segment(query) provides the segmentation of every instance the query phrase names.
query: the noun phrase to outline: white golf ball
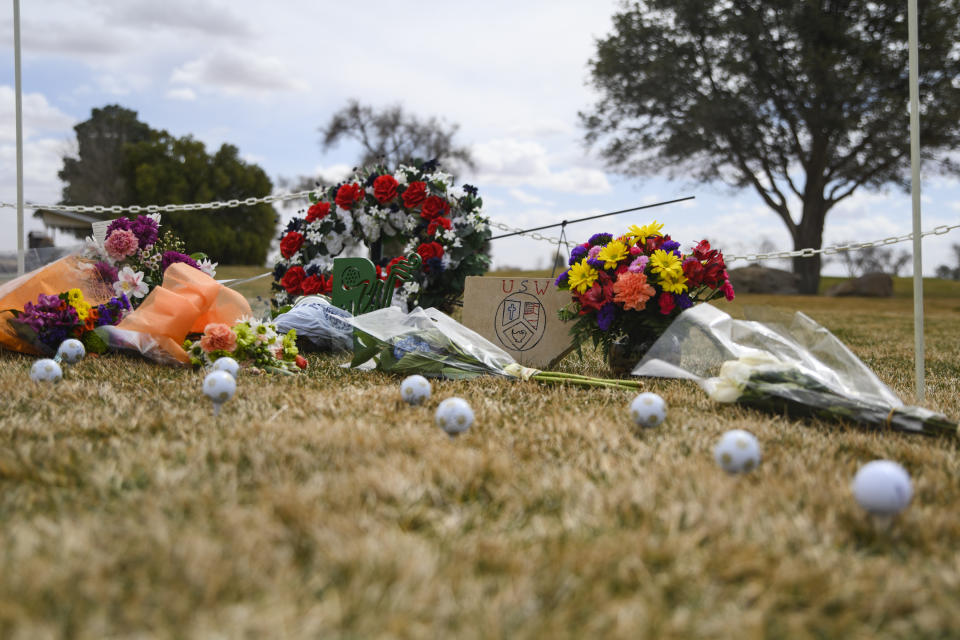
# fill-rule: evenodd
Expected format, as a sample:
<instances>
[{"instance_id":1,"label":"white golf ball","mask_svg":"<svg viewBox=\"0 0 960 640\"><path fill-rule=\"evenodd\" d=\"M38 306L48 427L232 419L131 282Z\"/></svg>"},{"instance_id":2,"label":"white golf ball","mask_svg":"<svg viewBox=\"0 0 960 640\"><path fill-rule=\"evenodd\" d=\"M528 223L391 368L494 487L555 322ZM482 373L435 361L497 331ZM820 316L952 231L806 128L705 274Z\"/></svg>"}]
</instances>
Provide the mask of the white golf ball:
<instances>
[{"instance_id":1,"label":"white golf ball","mask_svg":"<svg viewBox=\"0 0 960 640\"><path fill-rule=\"evenodd\" d=\"M636 396L630 405L630 413L635 423L639 426L651 428L659 425L664 422L666 415L666 403L659 395L649 392L643 392Z\"/></svg>"},{"instance_id":2,"label":"white golf ball","mask_svg":"<svg viewBox=\"0 0 960 640\"><path fill-rule=\"evenodd\" d=\"M400 391L402 399L410 405L417 405L421 404L429 398L431 394L431 386L427 379L420 375L411 375L404 379L400 386Z\"/></svg>"},{"instance_id":3,"label":"white golf ball","mask_svg":"<svg viewBox=\"0 0 960 640\"><path fill-rule=\"evenodd\" d=\"M35 382L56 382L62 379L62 370L59 364L52 359L40 359L34 363L31 369L30 378Z\"/></svg>"},{"instance_id":4,"label":"white golf ball","mask_svg":"<svg viewBox=\"0 0 960 640\"><path fill-rule=\"evenodd\" d=\"M460 398L454 397L446 399L440 403L436 411L435 417L437 425L450 435L453 436L463 432L471 426L474 420L474 414L468 403Z\"/></svg>"},{"instance_id":5,"label":"white golf ball","mask_svg":"<svg viewBox=\"0 0 960 640\"><path fill-rule=\"evenodd\" d=\"M57 353L61 360L71 364L75 364L84 358L86 354L85 348L82 342L76 339L66 339L59 346Z\"/></svg>"},{"instance_id":6,"label":"white golf ball","mask_svg":"<svg viewBox=\"0 0 960 640\"><path fill-rule=\"evenodd\" d=\"M230 374L235 379L237 378L240 367L239 363L231 357L225 356L217 359L212 366L212 371L224 371Z\"/></svg>"},{"instance_id":7,"label":"white golf ball","mask_svg":"<svg viewBox=\"0 0 960 640\"><path fill-rule=\"evenodd\" d=\"M203 385L203 390L205 394L214 404L215 413L217 413L221 404L232 398L236 390L236 381L230 374L225 371L213 371L205 377Z\"/></svg>"},{"instance_id":8,"label":"white golf ball","mask_svg":"<svg viewBox=\"0 0 960 640\"><path fill-rule=\"evenodd\" d=\"M758 441L752 434L744 430L736 429L725 432L721 437L714 450L716 463L729 473L749 472L757 467L761 460L761 453Z\"/></svg>"},{"instance_id":9,"label":"white golf ball","mask_svg":"<svg viewBox=\"0 0 960 640\"><path fill-rule=\"evenodd\" d=\"M852 493L861 507L872 514L891 517L906 508L912 497L912 484L908 472L898 463L887 460L874 460L862 466L855 475L851 485Z\"/></svg>"}]
</instances>

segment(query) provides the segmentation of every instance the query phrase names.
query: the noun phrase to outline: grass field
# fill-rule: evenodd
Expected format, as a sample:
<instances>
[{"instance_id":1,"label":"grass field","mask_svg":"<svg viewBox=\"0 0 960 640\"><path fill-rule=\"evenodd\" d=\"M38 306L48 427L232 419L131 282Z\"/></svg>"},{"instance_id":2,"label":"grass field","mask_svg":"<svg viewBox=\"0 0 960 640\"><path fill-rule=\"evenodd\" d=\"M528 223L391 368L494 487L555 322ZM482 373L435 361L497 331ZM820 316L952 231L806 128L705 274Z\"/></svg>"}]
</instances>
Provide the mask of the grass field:
<instances>
[{"instance_id":1,"label":"grass field","mask_svg":"<svg viewBox=\"0 0 960 640\"><path fill-rule=\"evenodd\" d=\"M310 369L297 379L241 376L237 395L215 419L200 392L201 374L114 355L83 360L57 387L36 386L27 377L32 359L2 351L0 368L0 638L379 638L594 638L948 638L960 636L960 455L956 442L798 422L710 403L696 387L679 381L645 380L671 407L666 425L640 432L626 418L627 393L554 388L489 379L436 383L428 405L412 409L399 402L398 379L342 369L343 356L309 355ZM912 301L900 295L888 300L743 296L726 308L738 315L746 303L802 309L835 332L906 401L913 401ZM926 300L927 406L960 418L960 290L946 286ZM914 502L887 531L876 530L850 497L849 482L858 466L874 458L897 459L914 477ZM765 460L750 476L729 477L712 462L711 448L722 431L746 427L760 439ZM452 441L433 425L433 411L441 399L456 395L470 400L478 421L464 436ZM583 361L569 356L560 369L603 375L599 354L587 353Z\"/></svg>"}]
</instances>

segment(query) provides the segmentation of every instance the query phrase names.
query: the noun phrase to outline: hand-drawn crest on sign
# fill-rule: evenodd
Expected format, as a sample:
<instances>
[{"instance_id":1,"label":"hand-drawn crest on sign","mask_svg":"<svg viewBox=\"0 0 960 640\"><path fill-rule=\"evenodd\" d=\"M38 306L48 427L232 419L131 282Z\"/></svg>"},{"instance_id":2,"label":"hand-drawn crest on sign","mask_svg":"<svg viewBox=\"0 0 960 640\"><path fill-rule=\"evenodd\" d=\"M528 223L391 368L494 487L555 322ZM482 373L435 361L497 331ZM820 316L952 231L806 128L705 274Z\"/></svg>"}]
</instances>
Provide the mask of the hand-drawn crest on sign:
<instances>
[{"instance_id":1,"label":"hand-drawn crest on sign","mask_svg":"<svg viewBox=\"0 0 960 640\"><path fill-rule=\"evenodd\" d=\"M537 297L529 293L523 292L515 292L505 297L499 305L494 321L496 333L501 343L509 349L520 351L525 351L537 345L545 333L547 320L543 305Z\"/></svg>"}]
</instances>

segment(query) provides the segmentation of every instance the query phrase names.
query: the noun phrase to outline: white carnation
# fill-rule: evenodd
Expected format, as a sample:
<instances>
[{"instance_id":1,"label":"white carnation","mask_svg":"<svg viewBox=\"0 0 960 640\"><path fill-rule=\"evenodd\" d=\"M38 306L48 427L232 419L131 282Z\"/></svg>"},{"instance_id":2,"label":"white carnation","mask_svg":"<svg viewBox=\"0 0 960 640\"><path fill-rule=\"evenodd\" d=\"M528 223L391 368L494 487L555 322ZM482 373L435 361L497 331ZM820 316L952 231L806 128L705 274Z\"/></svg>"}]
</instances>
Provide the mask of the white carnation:
<instances>
[{"instance_id":1,"label":"white carnation","mask_svg":"<svg viewBox=\"0 0 960 640\"><path fill-rule=\"evenodd\" d=\"M358 223L360 224L364 238L370 242L376 242L380 236L381 230L379 221L371 215L362 214L358 218Z\"/></svg>"},{"instance_id":2,"label":"white carnation","mask_svg":"<svg viewBox=\"0 0 960 640\"><path fill-rule=\"evenodd\" d=\"M344 245L343 236L333 231L324 236L323 242L326 247L329 254L337 254L341 252Z\"/></svg>"},{"instance_id":3,"label":"white carnation","mask_svg":"<svg viewBox=\"0 0 960 640\"><path fill-rule=\"evenodd\" d=\"M389 221L394 228L398 231L404 229L408 219L413 218L402 210L394 212L391 212L389 216Z\"/></svg>"},{"instance_id":4,"label":"white carnation","mask_svg":"<svg viewBox=\"0 0 960 640\"><path fill-rule=\"evenodd\" d=\"M308 266L316 266L320 271L325 273L332 270L333 263L333 259L325 255L318 255L310 262Z\"/></svg>"},{"instance_id":5,"label":"white carnation","mask_svg":"<svg viewBox=\"0 0 960 640\"><path fill-rule=\"evenodd\" d=\"M346 228L346 232L350 234L354 221L353 215L351 211L337 207L336 211L338 218L342 221Z\"/></svg>"}]
</instances>

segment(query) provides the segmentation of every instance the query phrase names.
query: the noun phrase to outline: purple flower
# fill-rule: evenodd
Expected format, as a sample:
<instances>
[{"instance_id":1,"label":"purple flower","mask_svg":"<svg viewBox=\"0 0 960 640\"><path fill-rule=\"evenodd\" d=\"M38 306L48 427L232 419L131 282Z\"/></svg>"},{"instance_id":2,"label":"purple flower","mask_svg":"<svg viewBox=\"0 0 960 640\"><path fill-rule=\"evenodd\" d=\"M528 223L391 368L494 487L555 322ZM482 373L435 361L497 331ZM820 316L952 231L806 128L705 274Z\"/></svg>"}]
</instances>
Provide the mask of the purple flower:
<instances>
[{"instance_id":1,"label":"purple flower","mask_svg":"<svg viewBox=\"0 0 960 640\"><path fill-rule=\"evenodd\" d=\"M598 233L590 237L587 243L593 246L604 245L608 243L612 240L612 234L608 233Z\"/></svg>"},{"instance_id":2,"label":"purple flower","mask_svg":"<svg viewBox=\"0 0 960 640\"><path fill-rule=\"evenodd\" d=\"M119 217L111 222L108 226L106 232L105 237L109 237L111 233L115 230L119 229L124 230L131 230L132 223L128 218L124 217Z\"/></svg>"},{"instance_id":3,"label":"purple flower","mask_svg":"<svg viewBox=\"0 0 960 640\"><path fill-rule=\"evenodd\" d=\"M568 284L568 279L569 271L564 271L555 279L555 287L560 288L566 287Z\"/></svg>"},{"instance_id":4,"label":"purple flower","mask_svg":"<svg viewBox=\"0 0 960 640\"><path fill-rule=\"evenodd\" d=\"M139 215L131 225L129 229L137 237L140 249L153 245L157 241L158 235L158 227L157 223L153 218L143 215Z\"/></svg>"},{"instance_id":5,"label":"purple flower","mask_svg":"<svg viewBox=\"0 0 960 640\"><path fill-rule=\"evenodd\" d=\"M38 299L38 304L26 303L22 314L16 320L29 327L36 333L40 342L51 349L56 349L59 345L79 323L75 309L71 306L64 304L64 308L60 309L61 301L58 296L39 294Z\"/></svg>"},{"instance_id":6,"label":"purple flower","mask_svg":"<svg viewBox=\"0 0 960 640\"><path fill-rule=\"evenodd\" d=\"M672 240L667 241L662 243L660 248L666 252L674 252L679 258L681 255L679 250L680 246L680 243Z\"/></svg>"},{"instance_id":7,"label":"purple flower","mask_svg":"<svg viewBox=\"0 0 960 640\"><path fill-rule=\"evenodd\" d=\"M101 261L94 265L97 272L104 282L111 284L117 281L118 277L118 270L108 263Z\"/></svg>"},{"instance_id":8,"label":"purple flower","mask_svg":"<svg viewBox=\"0 0 960 640\"><path fill-rule=\"evenodd\" d=\"M101 304L97 306L98 314L98 318L96 322L96 326L116 325L116 319L114 318L113 311L108 305Z\"/></svg>"},{"instance_id":9,"label":"purple flower","mask_svg":"<svg viewBox=\"0 0 960 640\"><path fill-rule=\"evenodd\" d=\"M568 265L572 265L578 262L587 255L587 249L579 245L574 247L570 254Z\"/></svg>"},{"instance_id":10,"label":"purple flower","mask_svg":"<svg viewBox=\"0 0 960 640\"><path fill-rule=\"evenodd\" d=\"M613 302L603 305L597 312L597 325L600 330L605 331L609 330L613 322L615 315L615 306Z\"/></svg>"},{"instance_id":11,"label":"purple flower","mask_svg":"<svg viewBox=\"0 0 960 640\"><path fill-rule=\"evenodd\" d=\"M58 295L46 294L40 293L38 297L38 306L42 308L45 311L54 311L58 310L62 301Z\"/></svg>"},{"instance_id":12,"label":"purple flower","mask_svg":"<svg viewBox=\"0 0 960 640\"><path fill-rule=\"evenodd\" d=\"M687 293L683 293L674 295L674 300L678 308L683 309L687 309L693 306L693 302Z\"/></svg>"},{"instance_id":13,"label":"purple flower","mask_svg":"<svg viewBox=\"0 0 960 640\"><path fill-rule=\"evenodd\" d=\"M175 263L185 263L192 267L199 269L198 263L190 257L184 254L174 251L167 251L162 255L161 266L161 272L165 272L168 267Z\"/></svg>"},{"instance_id":14,"label":"purple flower","mask_svg":"<svg viewBox=\"0 0 960 640\"><path fill-rule=\"evenodd\" d=\"M604 261L598 259L592 258L587 260L587 264L592 267L598 271L604 271Z\"/></svg>"}]
</instances>

